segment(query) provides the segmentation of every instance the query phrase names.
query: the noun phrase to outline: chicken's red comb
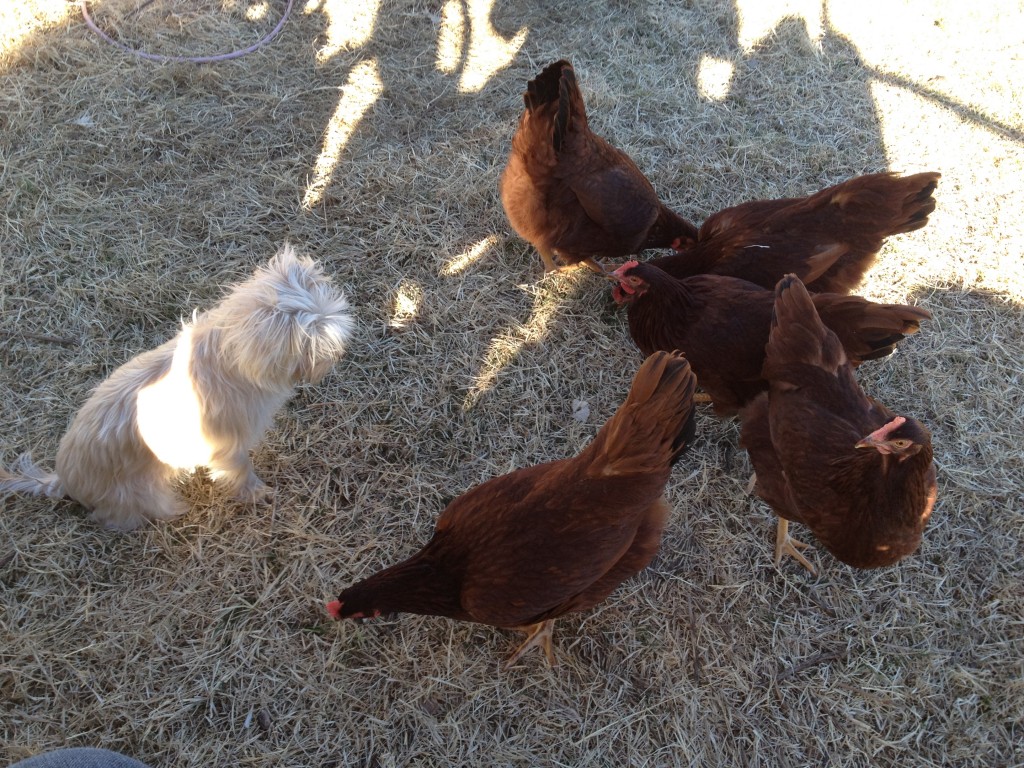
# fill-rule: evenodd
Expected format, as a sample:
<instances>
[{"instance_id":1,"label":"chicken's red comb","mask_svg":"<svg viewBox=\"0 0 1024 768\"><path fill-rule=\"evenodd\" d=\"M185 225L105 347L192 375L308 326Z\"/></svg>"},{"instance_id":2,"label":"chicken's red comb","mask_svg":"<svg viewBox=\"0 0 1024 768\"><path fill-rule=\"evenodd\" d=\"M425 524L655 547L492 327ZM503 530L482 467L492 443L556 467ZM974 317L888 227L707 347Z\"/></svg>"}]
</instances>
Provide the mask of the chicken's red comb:
<instances>
[{"instance_id":1,"label":"chicken's red comb","mask_svg":"<svg viewBox=\"0 0 1024 768\"><path fill-rule=\"evenodd\" d=\"M860 449L869 448L873 448L884 454L892 453L891 447L887 441L890 434L898 429L906 422L906 418L901 416L897 416L892 420L885 424L855 444L855 448Z\"/></svg>"},{"instance_id":2,"label":"chicken's red comb","mask_svg":"<svg viewBox=\"0 0 1024 768\"><path fill-rule=\"evenodd\" d=\"M327 603L326 608L327 611L336 621L341 619L342 602L335 600Z\"/></svg>"},{"instance_id":3,"label":"chicken's red comb","mask_svg":"<svg viewBox=\"0 0 1024 768\"><path fill-rule=\"evenodd\" d=\"M865 441L879 442L884 441L888 437L890 433L902 426L906 421L905 417L901 416L896 416L893 420L887 423L866 437Z\"/></svg>"},{"instance_id":4,"label":"chicken's red comb","mask_svg":"<svg viewBox=\"0 0 1024 768\"><path fill-rule=\"evenodd\" d=\"M621 277L623 273L639 265L639 262L636 260L631 260L622 264L622 265L612 272L612 276Z\"/></svg>"}]
</instances>

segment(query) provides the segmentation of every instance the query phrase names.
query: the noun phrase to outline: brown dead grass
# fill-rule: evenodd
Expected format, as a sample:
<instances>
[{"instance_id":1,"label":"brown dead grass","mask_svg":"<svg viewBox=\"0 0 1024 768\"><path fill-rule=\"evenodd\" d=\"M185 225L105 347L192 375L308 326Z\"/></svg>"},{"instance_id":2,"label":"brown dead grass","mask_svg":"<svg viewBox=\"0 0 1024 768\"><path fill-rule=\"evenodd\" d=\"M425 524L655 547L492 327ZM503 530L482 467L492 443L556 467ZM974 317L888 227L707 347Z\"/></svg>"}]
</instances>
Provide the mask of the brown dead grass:
<instances>
[{"instance_id":1,"label":"brown dead grass","mask_svg":"<svg viewBox=\"0 0 1024 768\"><path fill-rule=\"evenodd\" d=\"M174 334L179 320L290 240L326 263L358 307L359 337L332 376L288 405L255 461L279 495L271 512L223 503L200 481L187 487L196 509L182 521L126 536L97 529L73 503L9 497L0 507L0 759L12 760L65 744L108 746L160 766L638 765L1022 765L1024 424L1021 63L1016 3L956 4L793 3L793 16L761 18L714 1L631 3L498 1L489 22L507 41L526 26L523 48L476 93L458 90L467 57L449 73L434 66L441 2L382 0L368 27L336 0L300 4L275 43L237 61L203 67L141 63L98 41L71 10L38 0L38 7L1 12L0 167L0 461L29 450L49 464L65 425L96 383L126 359ZM701 415L699 444L676 469L669 491L675 512L657 561L596 610L558 623L561 666L549 671L538 656L506 673L499 666L516 638L491 628L417 616L343 626L327 622L321 605L342 586L415 550L448 500L488 476L577 451L619 404L640 358L598 282L583 272L540 280L540 259L508 230L495 191L527 78L560 55L575 61L596 129L632 154L667 200L694 219L747 198L808 193L855 174L885 169L942 171L938 210L926 230L890 242L862 290L868 297L923 303L935 318L891 359L861 371L866 389L933 427L941 497L921 551L897 567L861 574L816 551L821 577L769 562L774 520L763 504L742 495L750 464L737 449L737 426ZM126 19L136 0L91 5L126 41L166 53L214 53L248 45L273 26L285 3L275 0L252 22L244 1L202 4L185 19L163 0ZM349 74L372 59L383 93L354 126L319 204L301 207ZM702 97L700 74L705 55L735 67L724 101ZM573 399L590 404L588 423L572 418Z\"/></svg>"}]
</instances>

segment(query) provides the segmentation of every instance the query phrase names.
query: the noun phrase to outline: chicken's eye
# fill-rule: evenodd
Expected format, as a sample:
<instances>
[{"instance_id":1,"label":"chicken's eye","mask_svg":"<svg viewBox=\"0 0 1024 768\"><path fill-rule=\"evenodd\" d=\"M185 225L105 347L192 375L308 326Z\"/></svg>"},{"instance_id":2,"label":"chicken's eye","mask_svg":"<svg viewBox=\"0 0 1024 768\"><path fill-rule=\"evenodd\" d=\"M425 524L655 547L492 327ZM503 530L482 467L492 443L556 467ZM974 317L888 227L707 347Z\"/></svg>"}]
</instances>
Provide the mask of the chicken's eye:
<instances>
[{"instance_id":1,"label":"chicken's eye","mask_svg":"<svg viewBox=\"0 0 1024 768\"><path fill-rule=\"evenodd\" d=\"M897 439L892 441L892 445L896 448L900 450L905 450L909 448L913 443L913 441L908 439Z\"/></svg>"}]
</instances>

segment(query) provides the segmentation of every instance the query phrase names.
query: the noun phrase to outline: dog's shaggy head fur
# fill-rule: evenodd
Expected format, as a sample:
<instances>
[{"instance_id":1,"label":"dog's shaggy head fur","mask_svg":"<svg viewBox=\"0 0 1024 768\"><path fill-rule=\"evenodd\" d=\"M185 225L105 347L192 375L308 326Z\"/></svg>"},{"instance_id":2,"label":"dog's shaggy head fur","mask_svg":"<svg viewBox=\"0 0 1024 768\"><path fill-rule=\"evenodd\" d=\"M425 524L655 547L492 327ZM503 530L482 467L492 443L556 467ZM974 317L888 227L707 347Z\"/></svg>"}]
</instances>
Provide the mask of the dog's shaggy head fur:
<instances>
[{"instance_id":1,"label":"dog's shaggy head fur","mask_svg":"<svg viewBox=\"0 0 1024 768\"><path fill-rule=\"evenodd\" d=\"M293 247L286 245L268 264L258 269L253 277L234 288L224 300L205 315L204 324L220 333L219 346L223 356L255 385L275 389L320 381L343 354L353 326L348 303L312 259L297 255Z\"/></svg>"}]
</instances>

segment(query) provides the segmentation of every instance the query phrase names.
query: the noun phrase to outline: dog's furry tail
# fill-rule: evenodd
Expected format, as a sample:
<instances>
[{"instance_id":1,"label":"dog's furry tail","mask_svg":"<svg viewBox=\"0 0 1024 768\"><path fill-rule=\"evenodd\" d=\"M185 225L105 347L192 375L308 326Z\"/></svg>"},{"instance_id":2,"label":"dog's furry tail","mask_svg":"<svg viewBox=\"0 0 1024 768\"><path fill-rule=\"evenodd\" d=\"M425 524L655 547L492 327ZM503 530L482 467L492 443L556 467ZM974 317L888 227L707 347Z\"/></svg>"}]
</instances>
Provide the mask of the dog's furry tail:
<instances>
[{"instance_id":1,"label":"dog's furry tail","mask_svg":"<svg viewBox=\"0 0 1024 768\"><path fill-rule=\"evenodd\" d=\"M53 498L62 498L66 496L66 492L59 476L53 472L47 472L33 463L30 454L26 453L20 456L11 471L0 465L0 497L15 493L24 493L47 496Z\"/></svg>"}]
</instances>

